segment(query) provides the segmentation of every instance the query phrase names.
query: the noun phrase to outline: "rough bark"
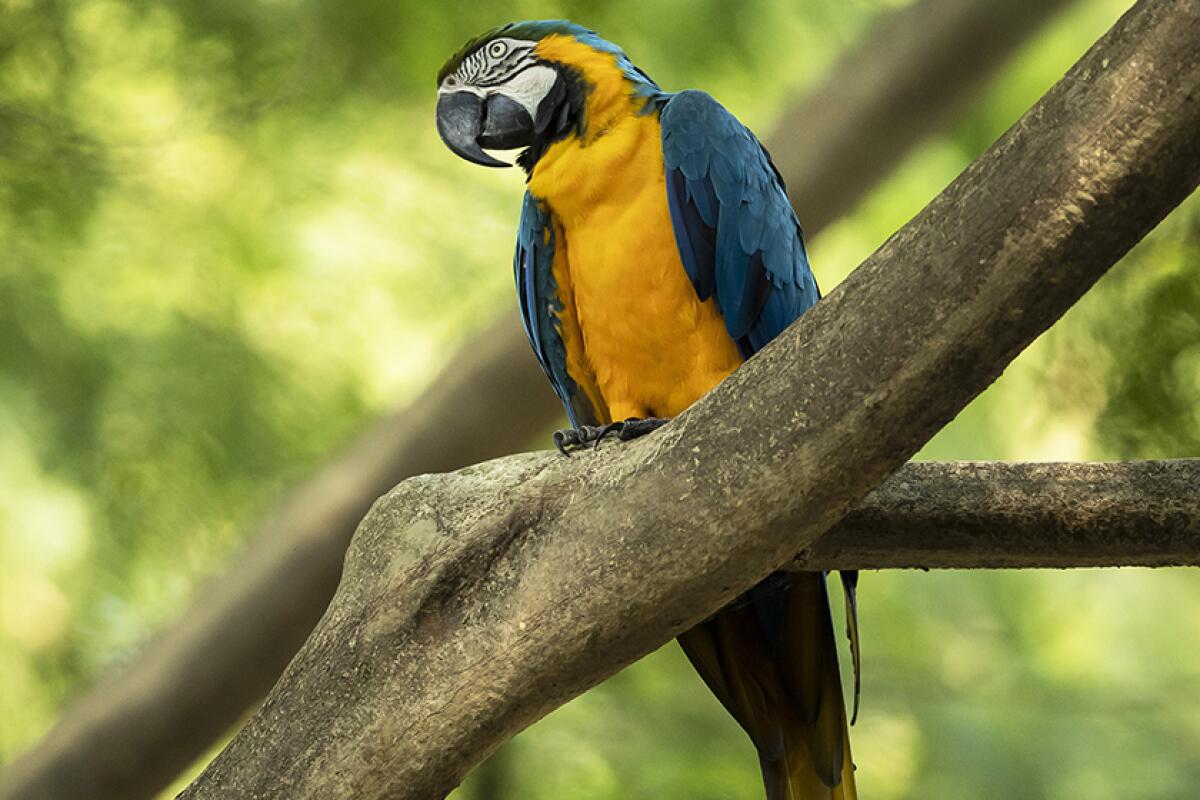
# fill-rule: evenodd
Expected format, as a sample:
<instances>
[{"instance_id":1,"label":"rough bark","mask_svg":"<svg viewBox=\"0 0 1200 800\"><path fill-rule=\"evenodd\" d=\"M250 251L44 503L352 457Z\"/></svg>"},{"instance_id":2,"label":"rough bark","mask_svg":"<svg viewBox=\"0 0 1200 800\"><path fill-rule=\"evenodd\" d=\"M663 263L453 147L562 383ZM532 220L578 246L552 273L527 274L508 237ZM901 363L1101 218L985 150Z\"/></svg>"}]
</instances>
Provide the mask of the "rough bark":
<instances>
[{"instance_id":1,"label":"rough bark","mask_svg":"<svg viewBox=\"0 0 1200 800\"><path fill-rule=\"evenodd\" d=\"M792 569L973 568L1041 568L1200 565L1200 459L1119 463L1074 463L912 462L903 467L866 497L790 565Z\"/></svg>"},{"instance_id":2,"label":"rough bark","mask_svg":"<svg viewBox=\"0 0 1200 800\"><path fill-rule=\"evenodd\" d=\"M532 356L514 314L506 314L460 351L420 399L374 426L342 456L288 496L251 539L253 543L225 577L198 593L197 602L181 620L157 638L130 669L101 683L71 707L62 721L36 748L0 774L0 799L89 798L98 794L132 799L150 797L197 757L269 689L309 633L332 597L352 531L378 496L407 476L453 469L523 448L562 414ZM923 0L891 15L847 57L788 119L803 119L803 135L793 135L785 125L769 142L811 236L842 213L956 106L1063 0ZM841 186L829 176L852 176ZM993 31L980 45L980 29Z\"/></svg>"},{"instance_id":3,"label":"rough bark","mask_svg":"<svg viewBox=\"0 0 1200 800\"><path fill-rule=\"evenodd\" d=\"M675 422L645 439L567 460L545 453L508 457L454 473L410 478L377 503L352 539L341 584L327 612L259 711L182 797L427 798L443 796L477 762L516 731L699 621L805 549L908 458L1196 186L1200 171L1200 7L1192 0L1146 0L1135 7L992 148L828 297Z\"/></svg>"}]
</instances>

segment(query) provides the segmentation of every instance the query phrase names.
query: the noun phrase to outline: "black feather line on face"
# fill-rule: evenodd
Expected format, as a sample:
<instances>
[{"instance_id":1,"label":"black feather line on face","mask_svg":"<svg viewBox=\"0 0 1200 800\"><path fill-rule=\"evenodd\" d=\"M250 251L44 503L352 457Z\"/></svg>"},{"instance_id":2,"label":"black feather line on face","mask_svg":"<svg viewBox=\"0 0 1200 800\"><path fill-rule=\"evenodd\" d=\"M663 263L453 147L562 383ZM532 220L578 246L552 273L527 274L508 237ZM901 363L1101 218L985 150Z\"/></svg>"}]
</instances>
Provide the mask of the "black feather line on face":
<instances>
[{"instance_id":1,"label":"black feather line on face","mask_svg":"<svg viewBox=\"0 0 1200 800\"><path fill-rule=\"evenodd\" d=\"M518 156L516 163L529 175L550 145L573 134L582 137L586 129L585 109L590 87L576 69L555 62L541 62L554 68L559 76L551 90L539 105L535 121L535 138L533 143Z\"/></svg>"},{"instance_id":2,"label":"black feather line on face","mask_svg":"<svg viewBox=\"0 0 1200 800\"><path fill-rule=\"evenodd\" d=\"M473 85L482 88L488 88L504 84L512 80L525 71L536 66L544 62L530 61L515 69L515 71L500 74L490 79L476 80Z\"/></svg>"},{"instance_id":3,"label":"black feather line on face","mask_svg":"<svg viewBox=\"0 0 1200 800\"><path fill-rule=\"evenodd\" d=\"M437 74L437 85L441 86L446 77L457 70L468 56L492 40L503 35L514 26L512 22L508 24L491 30L469 40L447 60Z\"/></svg>"}]
</instances>

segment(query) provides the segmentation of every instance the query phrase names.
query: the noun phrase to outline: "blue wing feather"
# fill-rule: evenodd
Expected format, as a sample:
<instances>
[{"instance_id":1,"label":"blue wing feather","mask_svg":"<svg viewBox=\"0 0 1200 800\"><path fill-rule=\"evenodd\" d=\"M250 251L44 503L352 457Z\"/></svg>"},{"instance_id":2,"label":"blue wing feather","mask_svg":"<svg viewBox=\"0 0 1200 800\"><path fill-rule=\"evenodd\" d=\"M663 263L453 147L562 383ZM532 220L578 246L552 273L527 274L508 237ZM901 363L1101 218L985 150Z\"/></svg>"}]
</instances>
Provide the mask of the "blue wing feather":
<instances>
[{"instance_id":1,"label":"blue wing feather","mask_svg":"<svg viewBox=\"0 0 1200 800\"><path fill-rule=\"evenodd\" d=\"M671 96L661 106L660 117L668 199L674 234L684 266L701 300L714 296L729 333L746 357L756 352L817 301L819 294L804 247L801 229L787 197L783 182L764 148L749 130L705 92L687 91Z\"/></svg>"},{"instance_id":2,"label":"blue wing feather","mask_svg":"<svg viewBox=\"0 0 1200 800\"><path fill-rule=\"evenodd\" d=\"M700 91L684 91L665 100L660 111L667 198L673 228L682 263L701 301L713 296L729 333L745 358L764 347L819 299L819 291L809 264L801 228L788 199L782 178L766 151L752 133L710 96ZM784 630L780 609L785 593L773 591L770 578L749 593L768 645L778 650ZM842 573L847 603L847 633L850 638L854 676L854 715L858 711L860 663L855 595L857 573ZM824 598L826 590L822 580L820 590Z\"/></svg>"},{"instance_id":3,"label":"blue wing feather","mask_svg":"<svg viewBox=\"0 0 1200 800\"><path fill-rule=\"evenodd\" d=\"M595 412L567 371L565 348L563 344L557 315L562 310L553 273L555 246L554 227L549 210L530 193L526 192L522 209L514 258L514 270L522 323L538 361L561 401L573 427L597 422Z\"/></svg>"}]
</instances>

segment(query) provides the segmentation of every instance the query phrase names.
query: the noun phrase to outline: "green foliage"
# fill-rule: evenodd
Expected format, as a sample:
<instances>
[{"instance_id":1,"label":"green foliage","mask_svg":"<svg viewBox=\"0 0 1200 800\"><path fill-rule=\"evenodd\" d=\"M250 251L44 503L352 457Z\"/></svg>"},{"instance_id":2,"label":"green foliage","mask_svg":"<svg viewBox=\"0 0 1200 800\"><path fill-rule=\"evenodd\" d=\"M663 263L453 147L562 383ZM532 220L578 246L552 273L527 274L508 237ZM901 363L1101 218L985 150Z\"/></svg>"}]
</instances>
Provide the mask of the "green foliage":
<instances>
[{"instance_id":1,"label":"green foliage","mask_svg":"<svg viewBox=\"0 0 1200 800\"><path fill-rule=\"evenodd\" d=\"M433 75L445 57L474 33L511 19L570 16L618 42L666 88L704 86L764 134L788 98L813 81L889 2L771 2L500 0L468 9L404 0L177 0L0 0L0 586L0 761L29 746L73 696L135 653L150 634L181 611L198 581L222 571L269 502L380 412L412 396L477 325L513 307L508 264L521 176L479 170L446 155L431 125ZM1186 632L1197 629L1200 594L1187 572L867 574L861 591L866 668L863 717L854 734L862 788L868 797L1180 797L1197 782L1198 713L1187 699L1200 680ZM1175 216L923 451L937 458L1064 458L1196 455L1200 438L1199 216L1195 203ZM748 744L671 645L554 714L507 747L509 794L515 797L757 796L757 765ZM1015 120L1121 13L1122 2L1080 3L1035 39L946 135L925 146L854 213L812 243L821 285L832 286Z\"/></svg>"},{"instance_id":2,"label":"green foliage","mask_svg":"<svg viewBox=\"0 0 1200 800\"><path fill-rule=\"evenodd\" d=\"M1098 322L1096 334L1115 367L1106 374L1106 402L1097 421L1097 433L1105 449L1122 458L1133 458L1149 452L1163 458L1195 456L1200 450L1200 273L1200 208L1193 202L1186 213L1180 211L1163 231L1137 253L1117 288L1124 312Z\"/></svg>"}]
</instances>

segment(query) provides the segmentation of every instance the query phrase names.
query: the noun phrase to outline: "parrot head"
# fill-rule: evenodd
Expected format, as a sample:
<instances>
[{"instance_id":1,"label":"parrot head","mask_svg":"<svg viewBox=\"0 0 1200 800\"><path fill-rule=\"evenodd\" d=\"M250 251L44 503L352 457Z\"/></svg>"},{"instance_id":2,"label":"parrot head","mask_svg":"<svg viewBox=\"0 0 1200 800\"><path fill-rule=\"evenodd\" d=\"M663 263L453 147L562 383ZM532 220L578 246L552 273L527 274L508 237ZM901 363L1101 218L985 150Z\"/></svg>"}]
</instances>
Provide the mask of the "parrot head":
<instances>
[{"instance_id":1,"label":"parrot head","mask_svg":"<svg viewBox=\"0 0 1200 800\"><path fill-rule=\"evenodd\" d=\"M437 131L450 150L467 161L490 167L508 167L507 163L488 154L484 149L525 149L517 161L528 173L549 144L573 135L582 137L586 131L589 98L606 71L633 87L633 95L645 98L660 93L657 86L615 46L583 27L562 20L509 23L471 40L446 62L438 74Z\"/></svg>"}]
</instances>

